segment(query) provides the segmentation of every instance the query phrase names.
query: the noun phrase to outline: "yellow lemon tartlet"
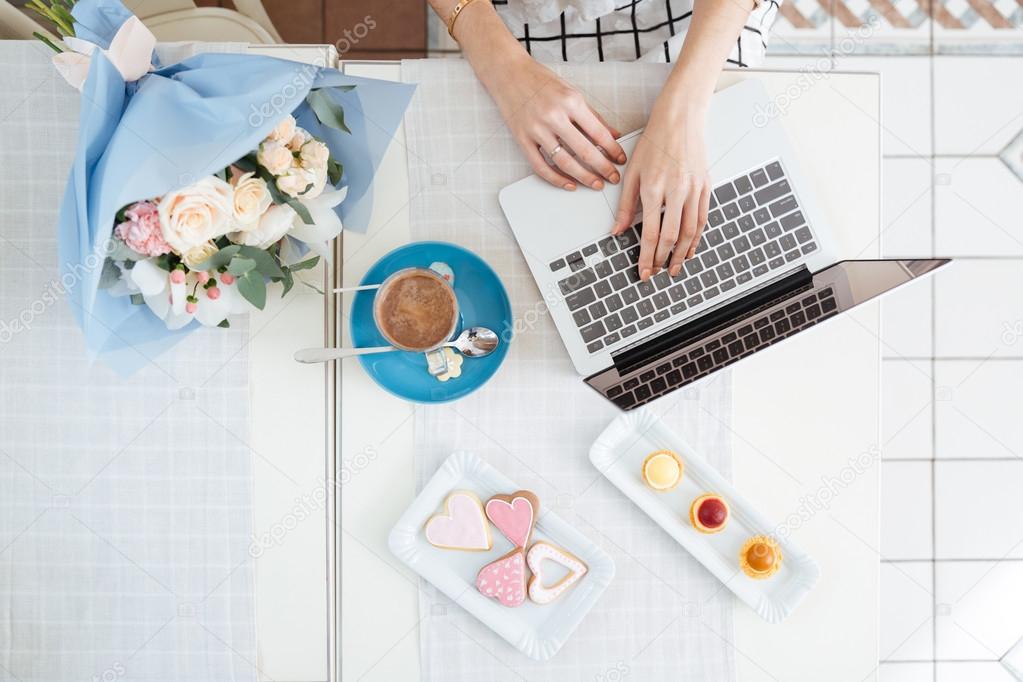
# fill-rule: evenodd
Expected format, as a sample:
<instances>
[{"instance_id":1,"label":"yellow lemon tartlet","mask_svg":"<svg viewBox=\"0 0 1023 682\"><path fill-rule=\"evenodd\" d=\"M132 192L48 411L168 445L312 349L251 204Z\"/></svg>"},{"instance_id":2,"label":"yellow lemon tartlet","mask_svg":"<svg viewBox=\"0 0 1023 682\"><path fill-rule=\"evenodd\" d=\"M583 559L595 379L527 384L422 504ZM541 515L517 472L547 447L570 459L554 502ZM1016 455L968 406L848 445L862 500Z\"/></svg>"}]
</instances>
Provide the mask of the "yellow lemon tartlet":
<instances>
[{"instance_id":1,"label":"yellow lemon tartlet","mask_svg":"<svg viewBox=\"0 0 1023 682\"><path fill-rule=\"evenodd\" d=\"M673 452L668 450L660 450L651 454L644 460L642 468L642 477L645 483L653 489L662 492L674 489L682 479L684 468L681 458Z\"/></svg>"}]
</instances>

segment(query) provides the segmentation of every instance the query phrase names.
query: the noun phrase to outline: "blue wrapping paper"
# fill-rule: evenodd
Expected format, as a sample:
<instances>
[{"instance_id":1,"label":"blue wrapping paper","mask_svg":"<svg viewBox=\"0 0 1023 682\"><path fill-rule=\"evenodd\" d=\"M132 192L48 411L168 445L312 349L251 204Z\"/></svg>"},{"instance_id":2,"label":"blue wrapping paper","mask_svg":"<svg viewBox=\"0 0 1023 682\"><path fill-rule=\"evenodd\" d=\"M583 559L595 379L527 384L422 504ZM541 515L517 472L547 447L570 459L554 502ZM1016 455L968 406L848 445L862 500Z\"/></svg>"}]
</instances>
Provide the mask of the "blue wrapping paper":
<instances>
[{"instance_id":1,"label":"blue wrapping paper","mask_svg":"<svg viewBox=\"0 0 1023 682\"><path fill-rule=\"evenodd\" d=\"M225 167L254 150L285 115L293 114L300 125L329 146L332 157L345 166L340 185L348 187L348 196L336 209L346 229L365 232L371 214L371 181L412 94L412 85L342 75L334 69L255 55L201 54L175 64L160 66L134 83L126 83L116 68L99 49L93 55L83 91L78 144L60 212L58 249L62 280L92 356L99 357L123 374L135 371L198 327L197 322L172 332L145 306L133 305L128 297L114 297L98 287L107 244L113 229L116 212L125 205L188 185ZM105 48L131 13L117 0L80 0L73 9L76 36ZM350 134L321 124L304 100L311 90L320 88L342 107Z\"/></svg>"}]
</instances>

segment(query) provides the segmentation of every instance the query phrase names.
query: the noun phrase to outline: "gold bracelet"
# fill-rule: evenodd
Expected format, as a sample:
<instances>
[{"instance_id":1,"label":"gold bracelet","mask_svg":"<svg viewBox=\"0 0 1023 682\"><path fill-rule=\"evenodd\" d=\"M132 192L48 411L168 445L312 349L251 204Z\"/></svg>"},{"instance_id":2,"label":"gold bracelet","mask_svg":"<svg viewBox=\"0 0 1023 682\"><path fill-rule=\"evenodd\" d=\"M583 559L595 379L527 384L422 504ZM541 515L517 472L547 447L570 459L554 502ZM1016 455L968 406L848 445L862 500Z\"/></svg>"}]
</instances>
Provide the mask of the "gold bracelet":
<instances>
[{"instance_id":1,"label":"gold bracelet","mask_svg":"<svg viewBox=\"0 0 1023 682\"><path fill-rule=\"evenodd\" d=\"M448 33L454 40L453 29L456 21L463 10L476 0L459 0L458 4L454 7L447 22Z\"/></svg>"}]
</instances>

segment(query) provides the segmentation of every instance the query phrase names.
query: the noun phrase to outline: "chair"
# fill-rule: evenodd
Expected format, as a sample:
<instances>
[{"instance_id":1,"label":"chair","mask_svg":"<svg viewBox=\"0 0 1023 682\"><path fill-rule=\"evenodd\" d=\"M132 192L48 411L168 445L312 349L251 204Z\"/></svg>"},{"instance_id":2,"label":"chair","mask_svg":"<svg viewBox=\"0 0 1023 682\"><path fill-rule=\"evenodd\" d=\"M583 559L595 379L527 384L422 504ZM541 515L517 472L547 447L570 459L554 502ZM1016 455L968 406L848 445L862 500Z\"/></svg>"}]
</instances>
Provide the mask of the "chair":
<instances>
[{"instance_id":1,"label":"chair","mask_svg":"<svg viewBox=\"0 0 1023 682\"><path fill-rule=\"evenodd\" d=\"M0 0L0 40L28 40L33 39L32 32L38 32L52 38L52 34L5 0Z\"/></svg>"},{"instance_id":2,"label":"chair","mask_svg":"<svg viewBox=\"0 0 1023 682\"><path fill-rule=\"evenodd\" d=\"M192 0L129 0L124 4L149 27L160 42L189 41L234 42L271 44L284 42L273 25L260 0L234 0L237 11L221 8L198 8ZM50 31L40 30L40 25L14 7L6 0L0 0L0 39L30 39L32 31L39 31L48 35Z\"/></svg>"}]
</instances>

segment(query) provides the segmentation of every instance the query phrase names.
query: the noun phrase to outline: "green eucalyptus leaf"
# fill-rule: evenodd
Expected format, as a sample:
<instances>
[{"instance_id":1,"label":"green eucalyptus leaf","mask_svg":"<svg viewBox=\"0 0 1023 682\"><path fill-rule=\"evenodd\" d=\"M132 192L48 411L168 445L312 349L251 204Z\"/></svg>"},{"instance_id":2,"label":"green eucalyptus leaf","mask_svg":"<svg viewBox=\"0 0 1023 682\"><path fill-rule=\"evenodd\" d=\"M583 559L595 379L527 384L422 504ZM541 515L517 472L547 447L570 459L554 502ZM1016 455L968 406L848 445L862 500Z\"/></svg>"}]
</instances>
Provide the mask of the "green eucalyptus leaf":
<instances>
[{"instance_id":1,"label":"green eucalyptus leaf","mask_svg":"<svg viewBox=\"0 0 1023 682\"><path fill-rule=\"evenodd\" d=\"M228 265L239 252L241 245L232 244L221 249L205 261L190 268L190 270L197 271L206 271L215 270Z\"/></svg>"},{"instance_id":2,"label":"green eucalyptus leaf","mask_svg":"<svg viewBox=\"0 0 1023 682\"><path fill-rule=\"evenodd\" d=\"M119 239L111 239L111 249L107 257L115 261L130 261L145 260L147 257L138 253L133 250L124 242Z\"/></svg>"},{"instance_id":3,"label":"green eucalyptus leaf","mask_svg":"<svg viewBox=\"0 0 1023 682\"><path fill-rule=\"evenodd\" d=\"M294 285L294 276L289 268L283 268L283 276L281 281L283 282L283 288L281 296L282 298L290 292Z\"/></svg>"},{"instance_id":4,"label":"green eucalyptus leaf","mask_svg":"<svg viewBox=\"0 0 1023 682\"><path fill-rule=\"evenodd\" d=\"M283 192L277 187L276 178L263 167L259 166L256 171L259 176L267 183L267 187L275 204L286 204L292 207L305 224L314 224L311 215L306 207L298 200Z\"/></svg>"},{"instance_id":5,"label":"green eucalyptus leaf","mask_svg":"<svg viewBox=\"0 0 1023 682\"><path fill-rule=\"evenodd\" d=\"M256 261L252 259L239 256L235 256L227 267L227 271L234 276L240 276L245 274L257 267Z\"/></svg>"},{"instance_id":6,"label":"green eucalyptus leaf","mask_svg":"<svg viewBox=\"0 0 1023 682\"><path fill-rule=\"evenodd\" d=\"M238 254L252 260L256 263L256 269L262 274L267 277L282 277L282 271L274 257L267 251L250 246L243 246Z\"/></svg>"},{"instance_id":7,"label":"green eucalyptus leaf","mask_svg":"<svg viewBox=\"0 0 1023 682\"><path fill-rule=\"evenodd\" d=\"M169 254L165 254L155 258L153 262L159 267L165 271L170 272L174 267L175 263L172 262L172 256Z\"/></svg>"},{"instance_id":8,"label":"green eucalyptus leaf","mask_svg":"<svg viewBox=\"0 0 1023 682\"><path fill-rule=\"evenodd\" d=\"M306 99L317 118L322 124L342 131L350 134L351 131L346 124L344 118L344 112L343 108L331 99L327 93L322 89L318 89L310 92Z\"/></svg>"},{"instance_id":9,"label":"green eucalyptus leaf","mask_svg":"<svg viewBox=\"0 0 1023 682\"><path fill-rule=\"evenodd\" d=\"M225 318L225 319L220 322L217 326L221 328L229 328L230 326L229 320Z\"/></svg>"},{"instance_id":10,"label":"green eucalyptus leaf","mask_svg":"<svg viewBox=\"0 0 1023 682\"><path fill-rule=\"evenodd\" d=\"M98 285L99 289L108 289L116 285L121 280L121 271L110 257L104 261Z\"/></svg>"},{"instance_id":11,"label":"green eucalyptus leaf","mask_svg":"<svg viewBox=\"0 0 1023 682\"><path fill-rule=\"evenodd\" d=\"M308 259L289 266L290 270L295 271L313 269L318 263L321 256L317 255Z\"/></svg>"},{"instance_id":12,"label":"green eucalyptus leaf","mask_svg":"<svg viewBox=\"0 0 1023 682\"><path fill-rule=\"evenodd\" d=\"M130 296L130 300L133 305L141 305L145 304L145 300L143 294L133 294Z\"/></svg>"},{"instance_id":13,"label":"green eucalyptus leaf","mask_svg":"<svg viewBox=\"0 0 1023 682\"><path fill-rule=\"evenodd\" d=\"M233 165L240 169L243 173L256 172L258 167L258 162L255 155L250 155L238 160Z\"/></svg>"},{"instance_id":14,"label":"green eucalyptus leaf","mask_svg":"<svg viewBox=\"0 0 1023 682\"><path fill-rule=\"evenodd\" d=\"M336 186L341 181L343 174L343 165L332 158L332 157L328 159L327 165L328 177L331 184Z\"/></svg>"},{"instance_id":15,"label":"green eucalyptus leaf","mask_svg":"<svg viewBox=\"0 0 1023 682\"><path fill-rule=\"evenodd\" d=\"M262 310L265 306L266 300L266 286L263 277L254 271L249 271L237 279L237 287L240 294L251 304L258 309Z\"/></svg>"},{"instance_id":16,"label":"green eucalyptus leaf","mask_svg":"<svg viewBox=\"0 0 1023 682\"><path fill-rule=\"evenodd\" d=\"M326 294L321 288L311 283L307 282L303 280L299 280L302 284L316 292L322 295Z\"/></svg>"}]
</instances>

